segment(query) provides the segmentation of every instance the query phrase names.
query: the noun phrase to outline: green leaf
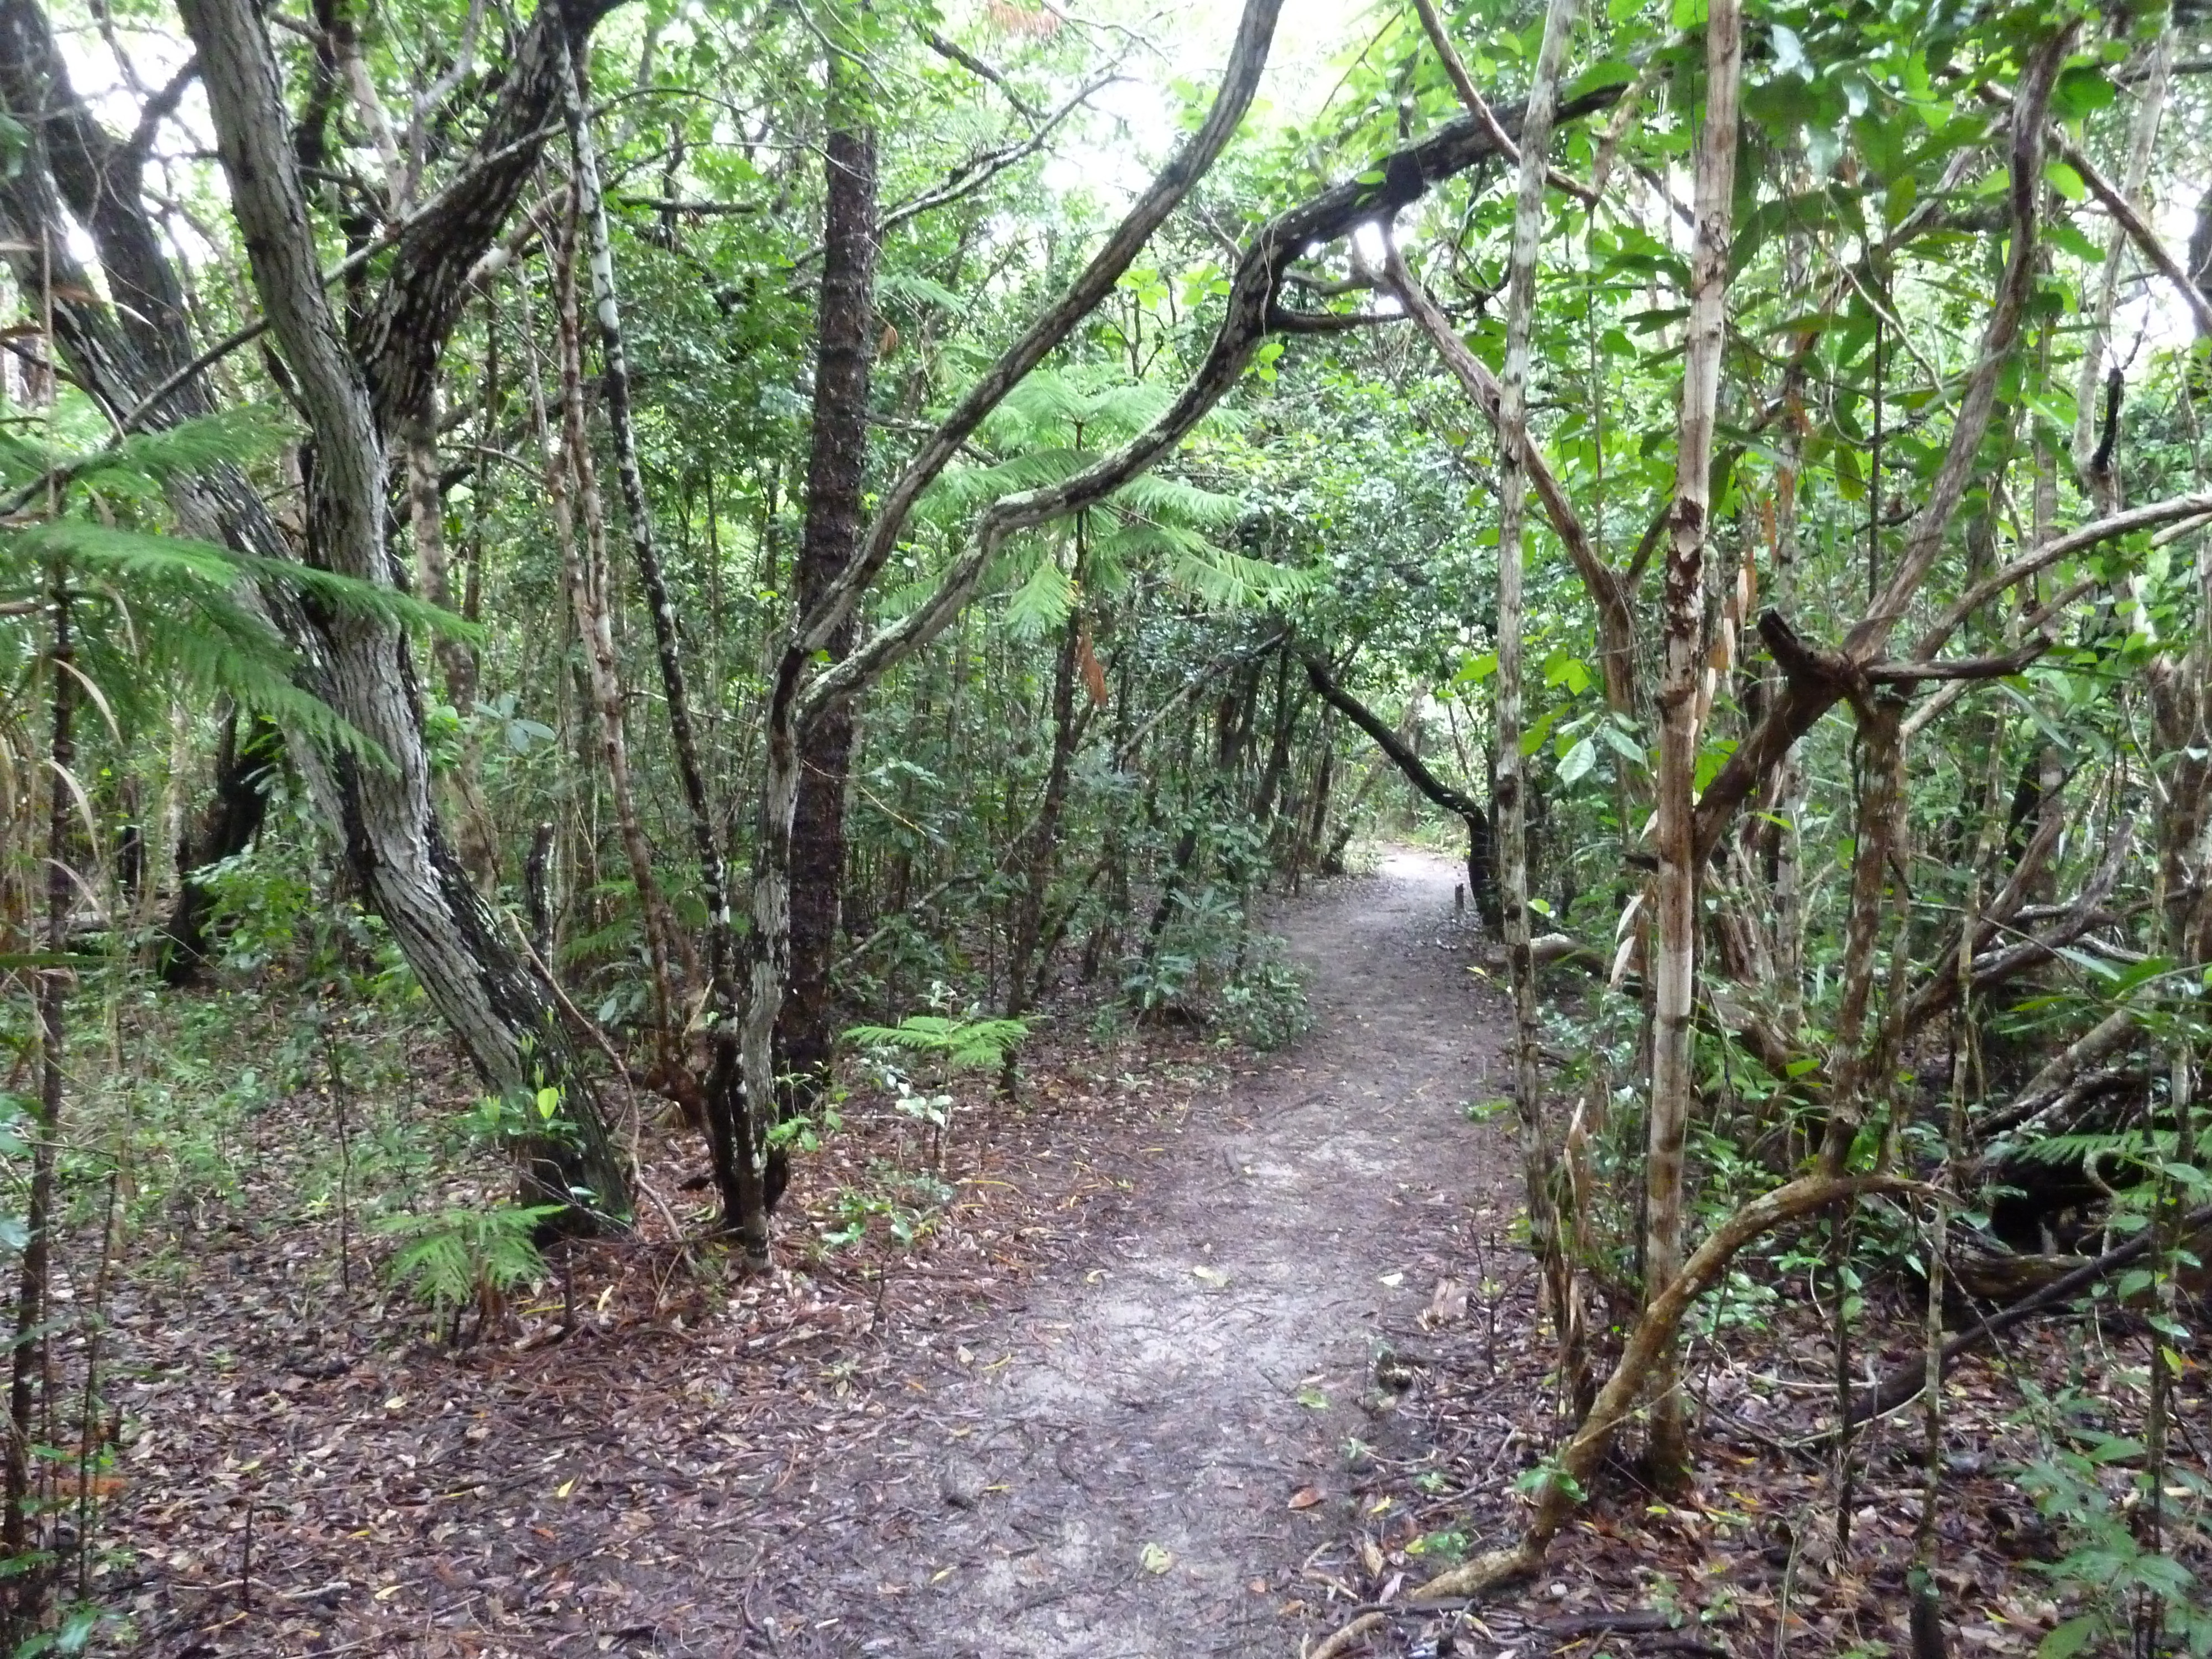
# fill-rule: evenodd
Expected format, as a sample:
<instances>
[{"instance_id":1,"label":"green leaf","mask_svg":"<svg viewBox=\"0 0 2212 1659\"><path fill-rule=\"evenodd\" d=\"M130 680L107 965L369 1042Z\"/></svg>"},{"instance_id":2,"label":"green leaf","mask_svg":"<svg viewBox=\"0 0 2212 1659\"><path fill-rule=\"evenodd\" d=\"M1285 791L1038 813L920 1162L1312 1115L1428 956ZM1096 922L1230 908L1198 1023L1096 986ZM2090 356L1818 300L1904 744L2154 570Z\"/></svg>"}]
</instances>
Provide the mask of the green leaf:
<instances>
[{"instance_id":1,"label":"green leaf","mask_svg":"<svg viewBox=\"0 0 2212 1659\"><path fill-rule=\"evenodd\" d=\"M2038 1659L2069 1659L2083 1650L2101 1629L2101 1620L2092 1615L2082 1615L2067 1620L2058 1625L2044 1638L2038 1649Z\"/></svg>"},{"instance_id":2,"label":"green leaf","mask_svg":"<svg viewBox=\"0 0 2212 1659\"><path fill-rule=\"evenodd\" d=\"M1595 763L1596 749L1591 738L1585 737L1574 744L1559 764L1559 780L1562 786L1569 786L1577 781L1590 771Z\"/></svg>"}]
</instances>

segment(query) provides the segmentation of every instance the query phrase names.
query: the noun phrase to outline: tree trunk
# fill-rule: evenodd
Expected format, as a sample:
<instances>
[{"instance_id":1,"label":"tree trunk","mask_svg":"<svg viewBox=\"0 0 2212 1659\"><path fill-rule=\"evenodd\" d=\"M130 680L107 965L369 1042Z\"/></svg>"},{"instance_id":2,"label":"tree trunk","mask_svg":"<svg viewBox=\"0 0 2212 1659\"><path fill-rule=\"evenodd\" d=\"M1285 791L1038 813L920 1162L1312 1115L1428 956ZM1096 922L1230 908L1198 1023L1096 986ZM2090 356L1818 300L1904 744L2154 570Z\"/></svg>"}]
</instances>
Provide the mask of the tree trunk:
<instances>
[{"instance_id":1,"label":"tree trunk","mask_svg":"<svg viewBox=\"0 0 2212 1659\"><path fill-rule=\"evenodd\" d=\"M862 531L874 329L873 278L878 247L876 140L861 104L866 92L841 54L832 54L830 68L832 127L825 143L825 220L805 518L793 575L794 603L802 615L818 605L858 551ZM842 702L799 734L798 761L800 770L790 852L791 958L787 997L776 1026L777 1073L787 1083L777 1112L809 1112L827 1085L834 1042L829 976L839 927L846 857L845 794L854 737L853 705ZM850 649L854 627L849 617L825 641L833 659Z\"/></svg>"},{"instance_id":2,"label":"tree trunk","mask_svg":"<svg viewBox=\"0 0 2212 1659\"><path fill-rule=\"evenodd\" d=\"M1705 659L1705 566L1711 507L1711 471L1725 324L1741 55L1741 17L1737 0L1713 0L1706 27L1706 116L1696 156L1695 217L1685 378L1664 586L1664 664L1658 700L1660 732L1655 853L1657 860L1653 1050L1646 1177L1645 1285L1648 1308L1680 1278L1683 1260L1684 1150L1694 1097L1692 1036L1699 866L1693 816L1693 786L1699 737L1697 714ZM1662 1483L1679 1486L1686 1479L1690 1455L1674 1348L1670 1337L1656 1355L1657 1391L1650 1419L1650 1472Z\"/></svg>"},{"instance_id":3,"label":"tree trunk","mask_svg":"<svg viewBox=\"0 0 2212 1659\"><path fill-rule=\"evenodd\" d=\"M686 802L707 921L708 988L718 1025L733 1018L738 1006L733 980L737 946L726 865L698 746L674 610L657 549L636 441L629 364L600 174L589 120L587 74L580 55L566 83L565 100L600 345L607 411L629 536L651 619L675 758ZM688 970L696 976L699 967L684 937L670 919L670 935Z\"/></svg>"},{"instance_id":4,"label":"tree trunk","mask_svg":"<svg viewBox=\"0 0 2212 1659\"><path fill-rule=\"evenodd\" d=\"M276 727L264 718L250 718L241 738L236 713L227 717L216 759L212 797L176 850L178 892L169 916L161 927L157 944L159 970L165 983L186 984L205 964L210 946L206 932L213 915L214 894L198 877L200 871L243 852L251 845L264 820L283 745Z\"/></svg>"},{"instance_id":5,"label":"tree trunk","mask_svg":"<svg viewBox=\"0 0 2212 1659\"><path fill-rule=\"evenodd\" d=\"M443 519L444 507L438 448L439 402L434 383L427 406L413 414L404 434L407 494L418 596L445 609L456 611ZM449 795L457 812L459 859L481 891L495 895L498 878L497 841L481 790L481 750L473 738L465 740L458 765L450 775ZM443 676L446 698L465 722L476 702L477 667L475 648L465 640L442 635L433 642L433 653Z\"/></svg>"},{"instance_id":6,"label":"tree trunk","mask_svg":"<svg viewBox=\"0 0 2212 1659\"><path fill-rule=\"evenodd\" d=\"M655 1043L665 1050L678 1026L671 965L675 927L659 890L629 770L624 695L612 626L605 510L591 449L583 385L581 327L574 268L574 222L557 246L555 273L566 480L556 477L561 461L549 460L547 482L571 605L584 649L584 662L597 719L599 757L605 771L617 827L635 888L653 995ZM585 534L580 542L568 501L568 483L572 481ZM542 428L544 418L540 404L532 412Z\"/></svg>"},{"instance_id":7,"label":"tree trunk","mask_svg":"<svg viewBox=\"0 0 2212 1659\"><path fill-rule=\"evenodd\" d=\"M399 629L375 617L350 613L322 619L299 637L317 653L327 702L381 749L389 766L369 766L350 753L315 758L317 794L345 839L349 859L428 994L491 1088L528 1100L534 1124L542 1089L550 1111L521 1146L526 1191L536 1200L564 1205L577 1224L620 1224L628 1215L628 1183L623 1163L546 986L528 971L447 847L433 805L410 653ZM285 355L315 439L307 509L310 557L346 575L388 586L393 579L386 546L385 447L368 381L349 351L325 293L271 52L260 17L245 0L187 0L181 11L196 47L236 216L249 251L255 285ZM388 407L410 408L424 349L434 363L436 316L410 324L403 295L390 314L395 357L380 383ZM433 308L459 299L434 283Z\"/></svg>"},{"instance_id":8,"label":"tree trunk","mask_svg":"<svg viewBox=\"0 0 2212 1659\"><path fill-rule=\"evenodd\" d=\"M1495 704L1498 770L1493 796L1502 917L1515 1008L1514 1079L1531 1249L1545 1278L1548 1305L1570 1393L1582 1394L1583 1340L1573 1270L1559 1230L1552 1152L1545 1125L1539 1054L1540 1036L1534 966L1530 950L1528 789L1522 752L1524 518L1532 447L1527 425L1527 390L1539 259L1546 215L1547 166L1557 94L1577 9L1577 0L1551 0L1522 130L1518 188L1508 269L1504 350L1498 404L1499 525Z\"/></svg>"}]
</instances>

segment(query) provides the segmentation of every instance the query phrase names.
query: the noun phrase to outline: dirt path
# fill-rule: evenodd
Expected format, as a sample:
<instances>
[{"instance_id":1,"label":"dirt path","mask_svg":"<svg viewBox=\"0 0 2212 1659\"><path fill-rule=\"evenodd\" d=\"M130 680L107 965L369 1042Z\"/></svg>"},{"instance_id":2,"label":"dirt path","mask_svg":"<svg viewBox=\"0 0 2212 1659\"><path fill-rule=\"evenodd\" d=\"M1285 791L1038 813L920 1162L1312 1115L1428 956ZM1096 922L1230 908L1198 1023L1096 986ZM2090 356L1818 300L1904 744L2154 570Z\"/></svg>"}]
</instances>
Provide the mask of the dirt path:
<instances>
[{"instance_id":1,"label":"dirt path","mask_svg":"<svg viewBox=\"0 0 2212 1659\"><path fill-rule=\"evenodd\" d=\"M779 1573L783 1651L1070 1659L1295 1653L1299 1565L1346 1520L1347 1437L1376 1434L1366 1410L1381 1327L1407 1323L1433 1288L1423 1259L1468 1202L1497 1190L1510 1152L1498 1131L1470 1126L1462 1104L1484 1094L1500 1054L1500 1005L1468 979L1452 918L1455 866L1430 854L1395 851L1376 874L1288 908L1275 922L1313 975L1314 1030L1237 1082L1138 1200L1127 1236L1075 1282L1052 1287L975 1345L973 1377L939 1399L927 1432L854 1476L848 1522L799 1543L809 1569Z\"/></svg>"}]
</instances>

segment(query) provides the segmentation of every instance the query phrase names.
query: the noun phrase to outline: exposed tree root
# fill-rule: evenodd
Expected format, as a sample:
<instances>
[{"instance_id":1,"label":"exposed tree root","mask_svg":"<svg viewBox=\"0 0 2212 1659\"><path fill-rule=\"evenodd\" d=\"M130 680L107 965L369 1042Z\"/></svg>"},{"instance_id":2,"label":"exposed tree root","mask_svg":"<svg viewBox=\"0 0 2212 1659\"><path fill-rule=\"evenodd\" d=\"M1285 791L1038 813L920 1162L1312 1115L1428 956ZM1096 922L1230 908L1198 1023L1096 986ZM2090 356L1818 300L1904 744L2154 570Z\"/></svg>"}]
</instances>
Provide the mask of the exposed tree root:
<instances>
[{"instance_id":1,"label":"exposed tree root","mask_svg":"<svg viewBox=\"0 0 2212 1659\"><path fill-rule=\"evenodd\" d=\"M1412 1602L1482 1595L1540 1569L1551 1542L1580 1503L1589 1480L1644 1389L1657 1357L1673 1339L1691 1304L1717 1280L1739 1250L1772 1228L1833 1203L1875 1193L1928 1192L1924 1185L1900 1176L1875 1176L1836 1177L1814 1175L1786 1184L1742 1206L1709 1235L1674 1281L1650 1303L1583 1424L1563 1446L1540 1486L1537 1511L1515 1547L1485 1554L1432 1578L1409 1593Z\"/></svg>"}]
</instances>

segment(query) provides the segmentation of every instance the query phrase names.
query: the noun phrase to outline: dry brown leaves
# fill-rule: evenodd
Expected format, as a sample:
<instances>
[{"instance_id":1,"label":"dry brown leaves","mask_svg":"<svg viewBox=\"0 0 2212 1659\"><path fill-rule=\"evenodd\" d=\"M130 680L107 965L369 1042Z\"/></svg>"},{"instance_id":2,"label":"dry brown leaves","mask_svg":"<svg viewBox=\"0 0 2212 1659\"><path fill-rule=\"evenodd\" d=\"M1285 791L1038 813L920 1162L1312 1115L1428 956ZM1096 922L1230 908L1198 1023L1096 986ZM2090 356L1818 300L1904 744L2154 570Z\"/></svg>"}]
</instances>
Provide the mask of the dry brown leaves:
<instances>
[{"instance_id":1,"label":"dry brown leaves","mask_svg":"<svg viewBox=\"0 0 2212 1659\"><path fill-rule=\"evenodd\" d=\"M469 1347L445 1348L420 1309L394 1298L377 1273L382 1243L351 1224L350 1291L340 1282L337 1212L299 1202L300 1170L327 1154L327 1109L310 1095L255 1118L234 1200L185 1216L176 1254L125 1258L110 1308L108 1396L120 1411L113 1495L96 1520L102 1559L91 1593L131 1616L100 1638L111 1650L185 1656L399 1652L431 1656L731 1651L746 1639L749 1591L778 1532L826 1500L817 1484L826 1462L909 1423L952 1370L972 1359L963 1341L1045 1267L1084 1251L1141 1170L1173 1143L1205 1065L1195 1050L1157 1064L1128 1042L1031 1054L1021 1104L964 1087L939 1171L946 1198L910 1249L878 1213L846 1248L822 1244L855 1217L850 1193L904 1194L922 1158L915 1125L865 1096L847 1104L848 1129L799 1165L783 1212L782 1267L763 1282L735 1278L715 1246L672 1237L649 1202L636 1239L562 1248L556 1283ZM696 1232L709 1215L681 1192L702 1158L691 1137L648 1123L638 1134L646 1177ZM437 1049L416 1090L426 1122L466 1103L466 1084ZM495 1169L440 1175L438 1197L495 1199Z\"/></svg>"}]
</instances>

